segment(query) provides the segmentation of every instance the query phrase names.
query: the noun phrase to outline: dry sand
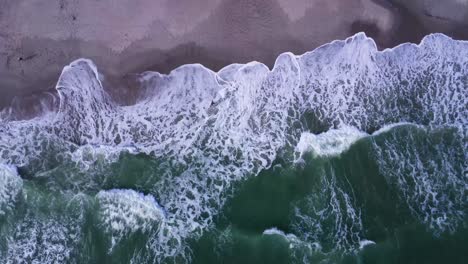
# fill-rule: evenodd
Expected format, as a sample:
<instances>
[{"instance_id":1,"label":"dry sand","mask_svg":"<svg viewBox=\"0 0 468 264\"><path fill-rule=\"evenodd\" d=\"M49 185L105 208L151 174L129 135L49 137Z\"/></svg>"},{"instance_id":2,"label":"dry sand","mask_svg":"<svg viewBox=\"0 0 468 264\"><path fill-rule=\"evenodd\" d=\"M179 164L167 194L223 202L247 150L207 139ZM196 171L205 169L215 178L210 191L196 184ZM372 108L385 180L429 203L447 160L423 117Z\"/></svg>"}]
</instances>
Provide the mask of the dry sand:
<instances>
[{"instance_id":1,"label":"dry sand","mask_svg":"<svg viewBox=\"0 0 468 264\"><path fill-rule=\"evenodd\" d=\"M106 89L121 103L133 103L136 93L132 84L134 74L147 70L167 72L185 63L200 63L214 70L235 62L243 63L254 60L263 62L271 66L278 54L287 51L299 54L335 39L341 39L360 31L364 31L376 40L380 48L390 47L406 41L418 42L428 32L442 32L460 38L467 38L467 0L444 0L444 7L438 1L422 0L405 1L400 0L171 0L3 0L0 5L0 109L10 104L15 96L24 105L32 105L35 98L43 96L45 91L53 91L54 85L63 66L75 59L82 57L91 58L106 77Z\"/></svg>"}]
</instances>

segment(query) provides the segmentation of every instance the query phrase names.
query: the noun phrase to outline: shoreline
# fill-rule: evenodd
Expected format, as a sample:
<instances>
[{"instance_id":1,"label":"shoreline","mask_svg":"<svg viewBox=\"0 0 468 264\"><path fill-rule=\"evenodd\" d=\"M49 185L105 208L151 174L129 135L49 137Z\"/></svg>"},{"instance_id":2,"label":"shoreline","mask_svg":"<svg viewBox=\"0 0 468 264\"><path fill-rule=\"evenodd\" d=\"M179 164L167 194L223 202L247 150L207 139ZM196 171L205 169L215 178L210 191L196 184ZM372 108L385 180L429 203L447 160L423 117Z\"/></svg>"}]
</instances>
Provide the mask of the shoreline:
<instances>
[{"instance_id":1,"label":"shoreline","mask_svg":"<svg viewBox=\"0 0 468 264\"><path fill-rule=\"evenodd\" d=\"M16 120L20 120L33 118L47 112L54 111L58 109L60 101L56 88L56 84L59 80L63 70L72 64L82 60L96 68L95 73L99 78L102 86L104 90L116 104L121 106L132 105L138 102L144 94L141 77L146 74L157 74L162 76L169 77L175 72L185 67L200 67L221 78L220 74L227 69L234 67L243 67L250 64L260 64L269 70L269 72L273 71L281 58L285 56L291 56L297 59L320 51L336 45L341 46L357 41L365 41L369 42L371 52L378 54L392 53L407 46L413 46L417 49L421 48L430 38L438 37L462 43L468 43L468 40L458 40L441 33L432 33L423 37L419 43L405 42L389 48L379 49L378 45L375 40L364 32L360 32L343 39L337 39L319 46L309 51L298 54L290 52L283 52L276 57L273 64L267 64L263 62L254 60L244 63L234 63L228 64L220 68L213 68L198 62L194 63L189 63L178 66L168 72L148 70L135 73L133 75L118 79L114 76L109 77L105 71L91 59L87 58L78 58L65 65L61 70L54 82L53 87L47 90L35 91L21 98L15 97L10 104L3 109L0 109L0 113L6 114Z\"/></svg>"},{"instance_id":2,"label":"shoreline","mask_svg":"<svg viewBox=\"0 0 468 264\"><path fill-rule=\"evenodd\" d=\"M63 0L64 6L46 3L37 10L20 0L0 4L4 16L0 18L0 63L0 110L10 106L13 100L29 102L53 89L63 67L76 59L84 57L92 60L106 78L104 85L107 92L120 104L131 104L136 100L135 76L144 71L154 71L166 73L184 64L199 63L215 71L233 63L247 63L251 61L260 61L271 68L279 55L285 52L301 54L338 39L343 39L362 31L374 39L379 50L410 42L415 43L431 32L397 1L375 0L330 1L320 0L314 1L294 0L290 2L283 0L272 1L260 0L197 0L193 3L171 6L170 1L159 0L152 4L146 0L134 5L129 4L129 14L117 20L111 16L120 13L111 5L108 15L99 17L99 10L89 10L95 7L105 8L108 0L97 3L69 3ZM145 11L140 19L142 30L132 21L131 11L145 10L146 4L149 11ZM55 27L58 32L42 32L49 26ZM196 22L186 18L186 13L197 17ZM202 2L208 6L205 11L196 5ZM21 20L25 15L30 15L30 20ZM185 13L180 14L181 6ZM91 28L89 21L95 23ZM157 11L154 15L151 10Z\"/></svg>"}]
</instances>

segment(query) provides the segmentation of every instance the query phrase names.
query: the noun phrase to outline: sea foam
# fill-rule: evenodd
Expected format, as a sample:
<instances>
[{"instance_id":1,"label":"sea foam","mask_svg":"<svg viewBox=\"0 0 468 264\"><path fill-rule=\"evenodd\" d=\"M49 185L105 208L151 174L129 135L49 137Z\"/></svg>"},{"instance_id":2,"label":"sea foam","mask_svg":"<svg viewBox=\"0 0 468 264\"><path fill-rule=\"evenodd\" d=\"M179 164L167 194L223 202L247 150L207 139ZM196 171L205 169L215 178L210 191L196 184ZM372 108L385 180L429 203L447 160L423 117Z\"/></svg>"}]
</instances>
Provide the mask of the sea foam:
<instances>
[{"instance_id":1,"label":"sea foam","mask_svg":"<svg viewBox=\"0 0 468 264\"><path fill-rule=\"evenodd\" d=\"M14 203L20 193L21 193L23 185L23 181L19 176L15 167L2 164L0 164L0 218L9 212L8 211L12 210L14 206Z\"/></svg>"},{"instance_id":2,"label":"sea foam","mask_svg":"<svg viewBox=\"0 0 468 264\"><path fill-rule=\"evenodd\" d=\"M145 195L132 190L116 190L100 191L96 196L100 206L100 211L102 224L105 230L111 234L111 249L124 237L138 231L146 232L152 229L157 229L159 224L164 221L165 213L163 209L159 205L153 196L149 195Z\"/></svg>"}]
</instances>

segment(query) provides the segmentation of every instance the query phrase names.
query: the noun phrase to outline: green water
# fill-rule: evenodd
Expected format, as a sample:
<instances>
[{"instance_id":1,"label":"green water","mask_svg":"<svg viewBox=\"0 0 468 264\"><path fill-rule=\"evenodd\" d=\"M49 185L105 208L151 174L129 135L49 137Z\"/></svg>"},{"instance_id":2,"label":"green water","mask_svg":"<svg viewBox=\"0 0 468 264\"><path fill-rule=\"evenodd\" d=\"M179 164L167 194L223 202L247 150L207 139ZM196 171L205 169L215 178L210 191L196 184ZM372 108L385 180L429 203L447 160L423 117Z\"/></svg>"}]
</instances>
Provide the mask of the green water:
<instances>
[{"instance_id":1,"label":"green water","mask_svg":"<svg viewBox=\"0 0 468 264\"><path fill-rule=\"evenodd\" d=\"M399 188L388 183L384 173L379 172L378 165L374 158L372 145L374 141L385 140L386 134L373 139L362 139L340 156L331 158L319 158L307 155L305 164L294 166L280 164L241 184L236 196L232 198L226 206L215 230L193 244L195 251L195 263L291 263L295 262L316 263L465 263L468 259L468 231L465 218L464 227L460 227L453 232L440 233L436 235L415 217L401 197ZM361 210L362 227L361 236L376 243L356 251L351 251L336 249L337 240L345 238L351 234L336 233L334 218L319 222L324 231L318 240L323 245L320 251L312 250L303 244L291 246L290 242L281 235L263 235L263 231L274 226L286 233L293 234L299 238L308 236L303 233L312 232L306 228L300 231L296 228L294 207L301 206L305 197L312 195L319 208L325 210L329 196L328 191L323 184L323 179L331 176L336 177L336 183L334 187L352 195L353 205ZM416 135L421 132L407 128L400 128L395 134L408 133L418 136L420 141L437 141L442 139L436 137L450 137L449 133L441 135ZM226 233L230 238L227 242L218 238ZM342 224L352 226L352 218ZM340 201L338 206L345 207L344 201Z\"/></svg>"},{"instance_id":2,"label":"green water","mask_svg":"<svg viewBox=\"0 0 468 264\"><path fill-rule=\"evenodd\" d=\"M462 138L449 128L427 130L413 126L400 126L381 134L360 139L338 156L318 156L313 151L303 156L301 161L292 162L285 157L278 157L273 166L256 176L249 176L229 187L231 194L211 225L201 237L187 238L188 254L192 263L466 263L468 259L468 241L466 189L466 163ZM37 252L47 252L51 257L62 254L64 263L129 263L137 255L151 257L154 253L149 245L158 228L138 229L128 233L112 248L111 235L102 222L102 206L96 196L100 190L129 189L160 199L153 186L164 186L167 170L184 170L183 166L175 166L169 161L140 154L122 153L117 161L111 164L95 163L93 174L83 173L70 162L49 162L48 167L25 167L18 170L24 181L23 193L16 202L13 210L0 218L0 246L2 256L13 253L24 254L33 253L25 260L37 258ZM183 263L187 257L175 256L168 259L167 263ZM364 240L374 241L365 247L359 247ZM12 246L14 240L19 248ZM428 190L435 194L428 196ZM31 245L40 249L30 249Z\"/></svg>"}]
</instances>

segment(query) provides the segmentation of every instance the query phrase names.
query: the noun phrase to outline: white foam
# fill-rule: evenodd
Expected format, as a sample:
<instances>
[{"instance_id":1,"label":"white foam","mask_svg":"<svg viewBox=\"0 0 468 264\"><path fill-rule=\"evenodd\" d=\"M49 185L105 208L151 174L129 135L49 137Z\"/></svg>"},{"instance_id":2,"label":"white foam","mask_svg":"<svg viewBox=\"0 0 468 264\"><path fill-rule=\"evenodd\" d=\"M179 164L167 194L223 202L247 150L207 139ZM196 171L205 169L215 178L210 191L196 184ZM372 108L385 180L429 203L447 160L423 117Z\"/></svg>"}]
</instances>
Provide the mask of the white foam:
<instances>
[{"instance_id":1,"label":"white foam","mask_svg":"<svg viewBox=\"0 0 468 264\"><path fill-rule=\"evenodd\" d=\"M101 219L103 226L112 236L112 244L111 248L125 236L138 231L146 232L157 227L165 219L165 212L152 195L145 195L132 190L112 189L114 190L100 191L96 196L99 203Z\"/></svg>"},{"instance_id":2,"label":"white foam","mask_svg":"<svg viewBox=\"0 0 468 264\"><path fill-rule=\"evenodd\" d=\"M339 250L347 252L354 252L358 245L364 232L361 216L361 208L356 205L353 195L349 193L343 188L342 184L338 183L333 168L334 167L322 168L320 181L308 195L294 204L294 214L292 218L292 226L294 233L299 234L302 240L311 243L315 243L319 240L323 244L333 245L333 250ZM329 247L328 251L332 250Z\"/></svg>"},{"instance_id":3,"label":"white foam","mask_svg":"<svg viewBox=\"0 0 468 264\"><path fill-rule=\"evenodd\" d=\"M296 147L296 152L300 153L300 156L307 152L313 152L317 156L336 156L349 149L349 147L353 144L358 140L364 137L368 136L368 134L357 129L353 127L345 127L338 129L332 129L325 132L317 135L307 132L302 133L299 141Z\"/></svg>"},{"instance_id":4,"label":"white foam","mask_svg":"<svg viewBox=\"0 0 468 264\"><path fill-rule=\"evenodd\" d=\"M286 240L289 244L289 250L294 262L303 263L309 263L314 262L308 258L313 258L319 254L323 253L321 244L316 241L312 242L299 239L296 235L288 233L288 234L274 227L269 229L264 230L262 235L271 236L279 236Z\"/></svg>"},{"instance_id":5,"label":"white foam","mask_svg":"<svg viewBox=\"0 0 468 264\"><path fill-rule=\"evenodd\" d=\"M14 203L22 190L23 185L23 181L19 176L15 167L2 164L0 164L0 217L6 214L14 208Z\"/></svg>"},{"instance_id":6,"label":"white foam","mask_svg":"<svg viewBox=\"0 0 468 264\"><path fill-rule=\"evenodd\" d=\"M85 236L85 233L82 228L86 220L85 209L87 202L87 196L83 194L62 193L62 194L46 192L41 187L33 185L26 185L24 189L24 199L22 202L22 210L17 213L13 221L2 226L6 235L7 247L6 255L0 257L1 261L8 263L65 263L76 262L79 255L80 246ZM46 210L47 215L43 214Z\"/></svg>"},{"instance_id":7,"label":"white foam","mask_svg":"<svg viewBox=\"0 0 468 264\"><path fill-rule=\"evenodd\" d=\"M394 128L402 126L417 126L419 125L407 122L397 122L399 123L395 123L382 126L381 128L371 134L374 136L375 136L388 132Z\"/></svg>"},{"instance_id":8,"label":"white foam","mask_svg":"<svg viewBox=\"0 0 468 264\"><path fill-rule=\"evenodd\" d=\"M289 238L293 238L297 237L293 234L286 234L282 231L276 228L277 227L272 227L274 228L267 229L263 231L263 235L278 235L283 237L289 240Z\"/></svg>"},{"instance_id":9,"label":"white foam","mask_svg":"<svg viewBox=\"0 0 468 264\"><path fill-rule=\"evenodd\" d=\"M375 243L376 242L369 240L364 240L366 239L362 240L359 243L359 249L363 249L365 247L370 245L374 245Z\"/></svg>"},{"instance_id":10,"label":"white foam","mask_svg":"<svg viewBox=\"0 0 468 264\"><path fill-rule=\"evenodd\" d=\"M338 129L331 129L325 132L319 134L315 134L308 132L303 132L296 146L295 150L300 158L306 153L311 152L315 155L327 157L337 156L348 150L354 143L363 138L371 136L377 136L390 131L395 128L402 126L410 126L423 127L407 122L399 122L393 124L385 125L371 134L371 135L354 127L348 126L344 126ZM295 161L299 161L297 157Z\"/></svg>"},{"instance_id":11,"label":"white foam","mask_svg":"<svg viewBox=\"0 0 468 264\"><path fill-rule=\"evenodd\" d=\"M403 133L390 133L382 140L373 142L373 147L379 169L391 186L398 186L398 194L400 199L407 204L413 216L421 222L426 224L436 234L446 231L453 232L462 224L466 216L464 210L466 199L464 190L468 190L468 183L466 175L467 155L463 137L459 138L453 138L453 134L444 135L444 133L454 133L448 128L429 128L419 127L418 131L410 131Z\"/></svg>"},{"instance_id":12,"label":"white foam","mask_svg":"<svg viewBox=\"0 0 468 264\"><path fill-rule=\"evenodd\" d=\"M6 263L66 263L72 261L71 257L79 239L79 235L69 223L62 223L56 219L43 220L32 218L17 223L13 237L9 237L8 250L6 258ZM70 223L74 220L68 219Z\"/></svg>"}]
</instances>

